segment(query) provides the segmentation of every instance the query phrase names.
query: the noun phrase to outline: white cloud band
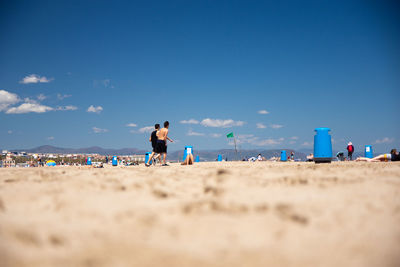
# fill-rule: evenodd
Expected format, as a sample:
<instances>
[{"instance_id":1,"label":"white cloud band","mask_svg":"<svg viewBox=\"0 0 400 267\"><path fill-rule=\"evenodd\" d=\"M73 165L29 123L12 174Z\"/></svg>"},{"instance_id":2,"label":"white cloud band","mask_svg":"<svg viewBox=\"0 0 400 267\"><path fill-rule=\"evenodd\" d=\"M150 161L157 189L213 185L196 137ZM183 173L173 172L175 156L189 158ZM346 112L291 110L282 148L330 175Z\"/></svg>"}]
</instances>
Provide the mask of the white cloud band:
<instances>
[{"instance_id":1,"label":"white cloud band","mask_svg":"<svg viewBox=\"0 0 400 267\"><path fill-rule=\"evenodd\" d=\"M235 121L231 119L226 120L216 119L206 118L201 121L201 125L205 126L206 127L212 127L227 128L235 126L242 126L246 123L243 121Z\"/></svg>"}]
</instances>

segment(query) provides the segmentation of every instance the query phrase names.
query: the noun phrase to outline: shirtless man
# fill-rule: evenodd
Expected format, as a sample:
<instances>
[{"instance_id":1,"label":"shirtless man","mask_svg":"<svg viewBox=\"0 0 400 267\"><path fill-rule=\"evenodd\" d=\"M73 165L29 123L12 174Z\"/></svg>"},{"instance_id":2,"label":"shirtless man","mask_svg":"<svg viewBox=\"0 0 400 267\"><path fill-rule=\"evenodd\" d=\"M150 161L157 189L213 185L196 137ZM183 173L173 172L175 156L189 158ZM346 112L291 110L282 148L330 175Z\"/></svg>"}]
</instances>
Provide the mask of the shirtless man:
<instances>
[{"instance_id":1,"label":"shirtless man","mask_svg":"<svg viewBox=\"0 0 400 267\"><path fill-rule=\"evenodd\" d=\"M164 128L163 128L157 132L157 138L158 138L155 150L156 153L160 153L163 157L163 162L162 166L169 166L166 164L167 146L167 140L171 142L174 142L168 136L169 121L165 121L164 124Z\"/></svg>"}]
</instances>

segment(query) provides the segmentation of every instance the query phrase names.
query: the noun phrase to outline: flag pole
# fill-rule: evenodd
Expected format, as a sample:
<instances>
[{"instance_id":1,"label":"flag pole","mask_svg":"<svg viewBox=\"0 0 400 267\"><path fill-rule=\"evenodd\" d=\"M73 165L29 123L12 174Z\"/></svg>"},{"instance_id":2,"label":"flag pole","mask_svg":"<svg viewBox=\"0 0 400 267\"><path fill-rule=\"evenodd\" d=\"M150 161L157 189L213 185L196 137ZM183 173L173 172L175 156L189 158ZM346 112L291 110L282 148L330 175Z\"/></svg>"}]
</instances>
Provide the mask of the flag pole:
<instances>
[{"instance_id":1,"label":"flag pole","mask_svg":"<svg viewBox=\"0 0 400 267\"><path fill-rule=\"evenodd\" d=\"M237 153L236 139L235 134L234 136L234 140L235 150L235 154L236 160L238 160Z\"/></svg>"}]
</instances>

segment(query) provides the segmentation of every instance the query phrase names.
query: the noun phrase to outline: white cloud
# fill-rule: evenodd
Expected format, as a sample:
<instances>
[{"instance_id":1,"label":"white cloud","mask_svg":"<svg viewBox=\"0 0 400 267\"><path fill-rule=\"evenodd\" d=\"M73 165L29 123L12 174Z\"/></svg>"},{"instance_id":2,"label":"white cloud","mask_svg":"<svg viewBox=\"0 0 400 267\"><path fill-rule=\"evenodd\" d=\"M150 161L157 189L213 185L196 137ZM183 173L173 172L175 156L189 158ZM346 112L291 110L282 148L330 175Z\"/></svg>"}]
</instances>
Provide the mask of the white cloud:
<instances>
[{"instance_id":1,"label":"white cloud","mask_svg":"<svg viewBox=\"0 0 400 267\"><path fill-rule=\"evenodd\" d=\"M87 112L97 113L99 114L102 110L103 112L103 108L100 106L94 107L96 106L91 105L87 110Z\"/></svg>"},{"instance_id":2,"label":"white cloud","mask_svg":"<svg viewBox=\"0 0 400 267\"><path fill-rule=\"evenodd\" d=\"M246 123L243 121L235 121L231 119L225 120L218 119L214 119L206 118L201 121L201 124L206 127L215 127L226 128L236 126L242 126Z\"/></svg>"},{"instance_id":3,"label":"white cloud","mask_svg":"<svg viewBox=\"0 0 400 267\"><path fill-rule=\"evenodd\" d=\"M25 77L19 82L23 84L38 83L48 83L53 80L53 78L49 79L44 76L41 77L41 76L35 74L31 74L31 75Z\"/></svg>"},{"instance_id":4,"label":"white cloud","mask_svg":"<svg viewBox=\"0 0 400 267\"><path fill-rule=\"evenodd\" d=\"M292 140L298 140L300 138L296 136L293 136L289 138Z\"/></svg>"},{"instance_id":5,"label":"white cloud","mask_svg":"<svg viewBox=\"0 0 400 267\"><path fill-rule=\"evenodd\" d=\"M284 138L280 138L274 139L272 138L262 139L253 135L254 134L244 134L242 135L238 135L236 138L237 145L238 144L250 144L256 146L272 146L280 144L284 141ZM231 145L235 144L234 143L232 140L228 143Z\"/></svg>"},{"instance_id":6,"label":"white cloud","mask_svg":"<svg viewBox=\"0 0 400 267\"><path fill-rule=\"evenodd\" d=\"M63 95L58 93L57 96L57 97L59 100L63 100L63 99L71 97L72 95L65 94Z\"/></svg>"},{"instance_id":7,"label":"white cloud","mask_svg":"<svg viewBox=\"0 0 400 267\"><path fill-rule=\"evenodd\" d=\"M275 124L270 125L270 127L274 129L279 129L283 127L283 125Z\"/></svg>"},{"instance_id":8,"label":"white cloud","mask_svg":"<svg viewBox=\"0 0 400 267\"><path fill-rule=\"evenodd\" d=\"M394 140L394 138L392 138L384 137L384 138L376 140L374 143L375 144L379 144L392 143Z\"/></svg>"},{"instance_id":9,"label":"white cloud","mask_svg":"<svg viewBox=\"0 0 400 267\"><path fill-rule=\"evenodd\" d=\"M108 129L104 129L96 127L92 127L93 132L96 133L103 133L108 132Z\"/></svg>"},{"instance_id":10,"label":"white cloud","mask_svg":"<svg viewBox=\"0 0 400 267\"><path fill-rule=\"evenodd\" d=\"M266 110L259 110L258 113L261 114L268 114L270 113Z\"/></svg>"},{"instance_id":11,"label":"white cloud","mask_svg":"<svg viewBox=\"0 0 400 267\"><path fill-rule=\"evenodd\" d=\"M14 132L12 130L8 130L7 132L8 134L12 134Z\"/></svg>"},{"instance_id":12,"label":"white cloud","mask_svg":"<svg viewBox=\"0 0 400 267\"><path fill-rule=\"evenodd\" d=\"M180 123L185 124L199 124L199 121L198 121L194 119L190 119L188 120L184 120L180 121Z\"/></svg>"},{"instance_id":13,"label":"white cloud","mask_svg":"<svg viewBox=\"0 0 400 267\"><path fill-rule=\"evenodd\" d=\"M281 144L284 140L284 138L280 138L276 139L268 138L269 139L259 140L256 142L257 143L252 145L264 146L267 146Z\"/></svg>"},{"instance_id":14,"label":"white cloud","mask_svg":"<svg viewBox=\"0 0 400 267\"><path fill-rule=\"evenodd\" d=\"M110 84L110 79L106 79L101 81L104 86L104 87L108 87Z\"/></svg>"},{"instance_id":15,"label":"white cloud","mask_svg":"<svg viewBox=\"0 0 400 267\"><path fill-rule=\"evenodd\" d=\"M46 138L48 139L46 140L52 140L56 139L52 136L50 136Z\"/></svg>"},{"instance_id":16,"label":"white cloud","mask_svg":"<svg viewBox=\"0 0 400 267\"><path fill-rule=\"evenodd\" d=\"M154 126L145 126L147 127L143 127L138 130L139 133L152 133L150 132L154 131Z\"/></svg>"},{"instance_id":17,"label":"white cloud","mask_svg":"<svg viewBox=\"0 0 400 267\"><path fill-rule=\"evenodd\" d=\"M256 125L258 129L264 129L268 127L262 123L257 123Z\"/></svg>"},{"instance_id":18,"label":"white cloud","mask_svg":"<svg viewBox=\"0 0 400 267\"><path fill-rule=\"evenodd\" d=\"M107 88L113 88L115 87L111 84L111 80L109 79L106 79L102 80L94 80L93 82L93 86L95 87L99 86L99 85L104 87Z\"/></svg>"},{"instance_id":19,"label":"white cloud","mask_svg":"<svg viewBox=\"0 0 400 267\"><path fill-rule=\"evenodd\" d=\"M38 100L41 101L45 100L45 99L48 97L43 94L39 94L37 97Z\"/></svg>"},{"instance_id":20,"label":"white cloud","mask_svg":"<svg viewBox=\"0 0 400 267\"><path fill-rule=\"evenodd\" d=\"M26 103L37 104L39 103L35 100L27 97L28 98L24 98L24 102Z\"/></svg>"},{"instance_id":21,"label":"white cloud","mask_svg":"<svg viewBox=\"0 0 400 267\"><path fill-rule=\"evenodd\" d=\"M189 136L203 136L206 134L203 133L195 132L190 129L187 134Z\"/></svg>"},{"instance_id":22,"label":"white cloud","mask_svg":"<svg viewBox=\"0 0 400 267\"><path fill-rule=\"evenodd\" d=\"M305 142L301 145L304 146L309 147L313 145L313 143L309 142Z\"/></svg>"},{"instance_id":23,"label":"white cloud","mask_svg":"<svg viewBox=\"0 0 400 267\"><path fill-rule=\"evenodd\" d=\"M36 113L42 113L54 110L53 108L48 106L42 105L35 103L24 103L17 107L14 107L10 108L5 112L8 114L20 114L33 112Z\"/></svg>"},{"instance_id":24,"label":"white cloud","mask_svg":"<svg viewBox=\"0 0 400 267\"><path fill-rule=\"evenodd\" d=\"M214 133L210 134L210 136L214 138L218 138L222 136L222 134Z\"/></svg>"},{"instance_id":25,"label":"white cloud","mask_svg":"<svg viewBox=\"0 0 400 267\"><path fill-rule=\"evenodd\" d=\"M7 109L8 107L19 102L20 100L17 94L11 93L7 91L3 90L0 90L0 111L8 110Z\"/></svg>"},{"instance_id":26,"label":"white cloud","mask_svg":"<svg viewBox=\"0 0 400 267\"><path fill-rule=\"evenodd\" d=\"M60 110L64 111L69 110L75 110L78 108L72 105L68 106L54 108L46 105L42 105L35 99L27 97L23 99L24 103L18 106L9 107L21 101L18 95L8 92L4 90L0 90L0 111L5 111L6 114L21 114L34 112L35 113L42 113L55 110ZM43 100L47 97L42 94L37 96L37 100Z\"/></svg>"},{"instance_id":27,"label":"white cloud","mask_svg":"<svg viewBox=\"0 0 400 267\"><path fill-rule=\"evenodd\" d=\"M55 109L57 110L64 111L73 111L79 109L75 106L71 105L66 105L68 106L59 106Z\"/></svg>"},{"instance_id":28,"label":"white cloud","mask_svg":"<svg viewBox=\"0 0 400 267\"><path fill-rule=\"evenodd\" d=\"M252 134L241 134L243 135L238 135L234 138L236 138L236 143L239 144L244 144L249 143L247 144L252 144L258 140L258 137L256 137ZM234 145L234 142L231 137L229 140L229 145Z\"/></svg>"},{"instance_id":29,"label":"white cloud","mask_svg":"<svg viewBox=\"0 0 400 267\"><path fill-rule=\"evenodd\" d=\"M137 127L137 124L133 123L128 123L127 122L126 127Z\"/></svg>"}]
</instances>

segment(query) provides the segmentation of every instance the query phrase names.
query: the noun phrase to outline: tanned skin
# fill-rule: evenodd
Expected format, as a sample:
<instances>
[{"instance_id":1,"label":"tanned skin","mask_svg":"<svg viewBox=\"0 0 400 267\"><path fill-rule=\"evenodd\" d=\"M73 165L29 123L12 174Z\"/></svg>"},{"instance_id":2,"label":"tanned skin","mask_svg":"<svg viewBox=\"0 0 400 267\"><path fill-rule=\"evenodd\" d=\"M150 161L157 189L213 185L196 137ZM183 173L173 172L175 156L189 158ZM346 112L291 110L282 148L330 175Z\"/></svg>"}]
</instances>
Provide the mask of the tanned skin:
<instances>
[{"instance_id":1,"label":"tanned skin","mask_svg":"<svg viewBox=\"0 0 400 267\"><path fill-rule=\"evenodd\" d=\"M164 140L166 143L166 140L173 142L173 140L168 137L168 132L169 124L167 125L165 125L164 128L163 128L157 132L158 141L159 140ZM166 153L162 153L163 159L163 163L165 166L166 162Z\"/></svg>"}]
</instances>

